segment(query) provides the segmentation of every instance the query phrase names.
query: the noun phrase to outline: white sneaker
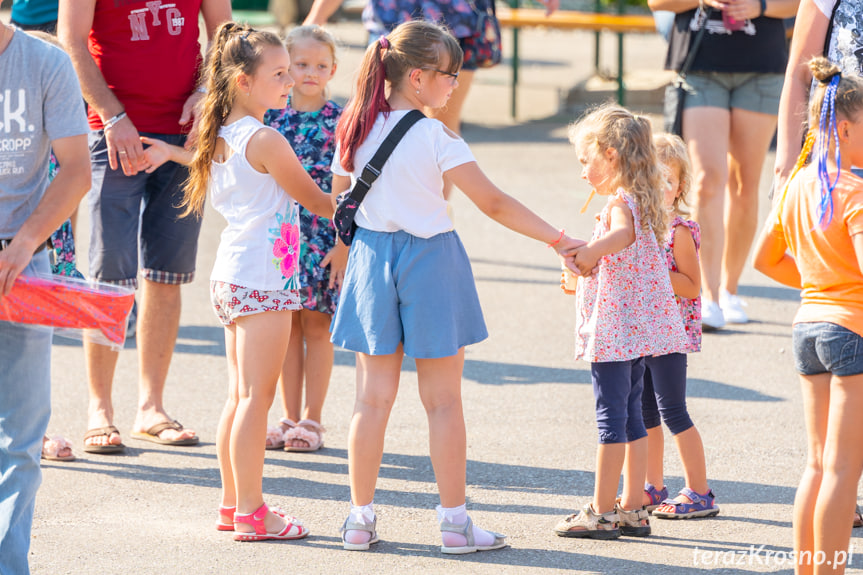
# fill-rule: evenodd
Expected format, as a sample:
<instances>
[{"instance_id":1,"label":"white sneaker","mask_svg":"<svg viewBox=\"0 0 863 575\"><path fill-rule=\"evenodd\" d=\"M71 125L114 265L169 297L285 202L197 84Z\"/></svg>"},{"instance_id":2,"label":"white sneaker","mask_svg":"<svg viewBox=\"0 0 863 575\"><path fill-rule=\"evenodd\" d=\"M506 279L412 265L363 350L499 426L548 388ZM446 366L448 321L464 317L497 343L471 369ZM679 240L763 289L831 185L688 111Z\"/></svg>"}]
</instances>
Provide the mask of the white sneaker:
<instances>
[{"instance_id":1,"label":"white sneaker","mask_svg":"<svg viewBox=\"0 0 863 575\"><path fill-rule=\"evenodd\" d=\"M719 305L723 313L725 319L728 323L741 324L746 324L749 320L747 315L743 308L748 305L736 295L729 292L723 289L720 293Z\"/></svg>"},{"instance_id":2,"label":"white sneaker","mask_svg":"<svg viewBox=\"0 0 863 575\"><path fill-rule=\"evenodd\" d=\"M721 308L717 303L707 300L702 300L702 328L706 331L717 330L723 328L726 322Z\"/></svg>"}]
</instances>

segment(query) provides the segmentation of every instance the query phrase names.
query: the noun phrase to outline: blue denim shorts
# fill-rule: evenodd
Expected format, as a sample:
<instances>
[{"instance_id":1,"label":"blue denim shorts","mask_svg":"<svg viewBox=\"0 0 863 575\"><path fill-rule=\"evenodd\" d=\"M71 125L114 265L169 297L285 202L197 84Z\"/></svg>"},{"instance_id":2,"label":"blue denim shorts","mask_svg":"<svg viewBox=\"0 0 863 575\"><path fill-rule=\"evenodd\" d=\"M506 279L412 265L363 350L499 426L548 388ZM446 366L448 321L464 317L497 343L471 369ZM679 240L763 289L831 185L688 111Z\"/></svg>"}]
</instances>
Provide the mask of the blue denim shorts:
<instances>
[{"instance_id":1,"label":"blue denim shorts","mask_svg":"<svg viewBox=\"0 0 863 575\"><path fill-rule=\"evenodd\" d=\"M453 356L463 347L484 340L488 334L484 321L469 260L456 231L445 232L428 238L420 238L403 231L379 232L358 228L350 249L347 268L335 316L331 325L332 342L346 349L370 355L386 355L395 353L402 342L405 355L415 358L439 358Z\"/></svg>"},{"instance_id":2,"label":"blue denim shorts","mask_svg":"<svg viewBox=\"0 0 863 575\"><path fill-rule=\"evenodd\" d=\"M713 107L730 110L735 108L774 116L778 114L779 101L785 74L705 72L692 72L686 76L687 95L684 100L684 108L701 107Z\"/></svg>"},{"instance_id":3,"label":"blue denim shorts","mask_svg":"<svg viewBox=\"0 0 863 575\"><path fill-rule=\"evenodd\" d=\"M91 220L91 233L89 270L91 278L115 284L137 286L140 249L140 265L144 279L165 284L189 284L194 278L198 237L202 220L194 214L181 219L182 185L189 175L186 167L168 161L151 174L141 172L133 176L126 176L121 169L111 170L108 162L106 142L103 131L91 131L89 138L92 173L92 186L87 197ZM183 146L184 136L141 133L146 136L163 140L170 144Z\"/></svg>"},{"instance_id":4,"label":"blue denim shorts","mask_svg":"<svg viewBox=\"0 0 863 575\"><path fill-rule=\"evenodd\" d=\"M829 372L837 376L851 376L863 373L863 337L839 325L827 322L813 322L794 324L792 335L795 364L797 371L802 375L815 375Z\"/></svg>"}]
</instances>

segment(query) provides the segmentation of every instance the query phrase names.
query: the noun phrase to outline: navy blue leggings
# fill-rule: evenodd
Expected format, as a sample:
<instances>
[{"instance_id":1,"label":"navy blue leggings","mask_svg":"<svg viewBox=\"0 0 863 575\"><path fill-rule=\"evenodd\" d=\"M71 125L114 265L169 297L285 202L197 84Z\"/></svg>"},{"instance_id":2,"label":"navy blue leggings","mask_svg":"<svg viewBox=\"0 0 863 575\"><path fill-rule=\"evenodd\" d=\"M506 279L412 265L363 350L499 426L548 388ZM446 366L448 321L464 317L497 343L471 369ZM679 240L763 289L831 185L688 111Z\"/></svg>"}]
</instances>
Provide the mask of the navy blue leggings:
<instances>
[{"instance_id":1,"label":"navy blue leggings","mask_svg":"<svg viewBox=\"0 0 863 575\"><path fill-rule=\"evenodd\" d=\"M596 415L600 444L626 443L645 437L647 433L642 417L642 400L643 380L645 369L645 357L626 361L590 363L595 402Z\"/></svg>"},{"instance_id":2,"label":"navy blue leggings","mask_svg":"<svg viewBox=\"0 0 863 575\"><path fill-rule=\"evenodd\" d=\"M674 436L694 426L688 413L686 401L687 355L683 353L674 353L668 355L645 358L646 370L644 377L644 386L642 401L643 420L647 429L657 428L662 420Z\"/></svg>"}]
</instances>

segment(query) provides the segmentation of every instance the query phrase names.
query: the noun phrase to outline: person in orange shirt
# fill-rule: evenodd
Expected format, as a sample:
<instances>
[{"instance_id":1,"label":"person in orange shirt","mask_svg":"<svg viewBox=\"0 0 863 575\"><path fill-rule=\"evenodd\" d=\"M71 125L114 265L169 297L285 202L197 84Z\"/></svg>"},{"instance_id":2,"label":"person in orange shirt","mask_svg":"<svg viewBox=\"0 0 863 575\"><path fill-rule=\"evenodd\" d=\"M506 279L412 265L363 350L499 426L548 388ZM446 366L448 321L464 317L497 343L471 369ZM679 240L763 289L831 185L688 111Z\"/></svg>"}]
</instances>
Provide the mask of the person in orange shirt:
<instances>
[{"instance_id":1,"label":"person in orange shirt","mask_svg":"<svg viewBox=\"0 0 863 575\"><path fill-rule=\"evenodd\" d=\"M859 425L859 414L863 407L863 208L863 180L850 171L852 166L863 166L863 80L856 76L842 76L839 68L820 56L809 63L818 85L811 98L807 142L783 194L771 214L758 241L754 262L756 269L785 285L801 289L801 305L793 322L794 365L800 375L809 448L806 467L794 501L794 548L798 575L824 572L843 573L850 539L851 525L848 519L855 507L857 485L863 469L863 452L858 447L863 441L863 426ZM824 562L825 557L833 558L832 565ZM803 167L806 157L811 157L809 164Z\"/></svg>"}]
</instances>

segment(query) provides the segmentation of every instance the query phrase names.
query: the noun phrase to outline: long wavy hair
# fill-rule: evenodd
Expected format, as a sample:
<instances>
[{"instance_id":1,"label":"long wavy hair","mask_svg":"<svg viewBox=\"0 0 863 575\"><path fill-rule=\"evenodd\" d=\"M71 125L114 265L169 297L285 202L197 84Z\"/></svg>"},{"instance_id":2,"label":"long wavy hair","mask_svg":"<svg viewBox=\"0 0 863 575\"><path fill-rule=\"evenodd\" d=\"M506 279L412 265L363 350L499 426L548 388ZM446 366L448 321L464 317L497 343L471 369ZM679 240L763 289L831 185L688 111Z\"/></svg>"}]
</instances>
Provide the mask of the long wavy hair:
<instances>
[{"instance_id":1,"label":"long wavy hair","mask_svg":"<svg viewBox=\"0 0 863 575\"><path fill-rule=\"evenodd\" d=\"M386 99L386 88L388 83L391 90L398 90L412 69L442 69L445 63L447 72L458 73L463 61L463 54L457 40L439 25L421 20L412 20L399 25L388 35L373 43L367 48L358 72L354 94L344 109L336 130L336 140L340 150L340 161L342 168L353 171L356 151L368 135L380 112L388 114L391 109Z\"/></svg>"},{"instance_id":2,"label":"long wavy hair","mask_svg":"<svg viewBox=\"0 0 863 575\"><path fill-rule=\"evenodd\" d=\"M628 110L616 105L607 104L594 109L569 128L570 141L579 149L591 154L603 154L609 147L617 151L616 164L610 185L616 188L621 187L634 198L640 215L640 224L643 230L654 235L659 245L663 245L667 231L668 222L667 213L663 205L664 178L658 160L652 137L652 128L649 118L635 115Z\"/></svg>"},{"instance_id":3,"label":"long wavy hair","mask_svg":"<svg viewBox=\"0 0 863 575\"><path fill-rule=\"evenodd\" d=\"M282 45L278 36L271 32L255 30L247 25L234 22L226 22L219 26L207 56L205 68L207 76L207 92L198 107L198 133L197 146L190 168L190 175L185 184L181 207L185 207L183 216L202 213L206 197L218 133L231 111L237 94L236 79L240 74L253 75L259 66L262 53L266 47Z\"/></svg>"}]
</instances>

